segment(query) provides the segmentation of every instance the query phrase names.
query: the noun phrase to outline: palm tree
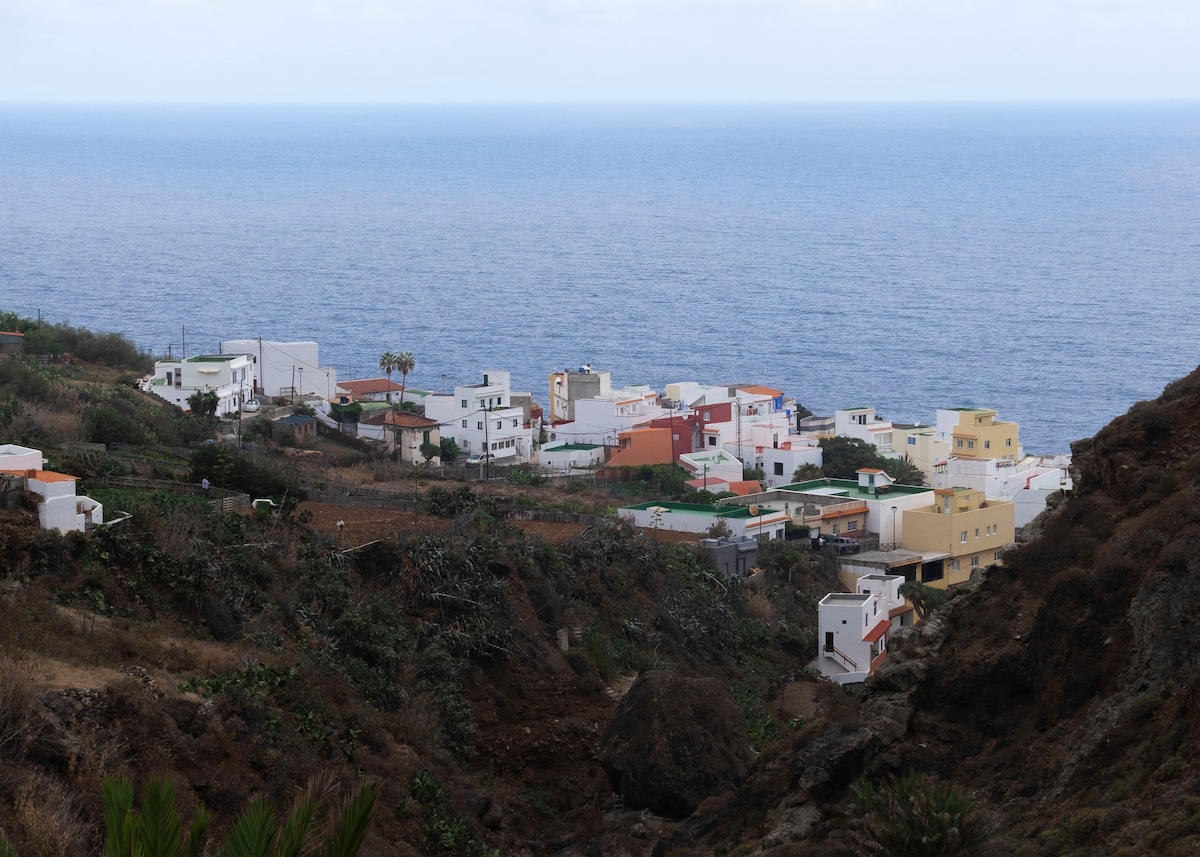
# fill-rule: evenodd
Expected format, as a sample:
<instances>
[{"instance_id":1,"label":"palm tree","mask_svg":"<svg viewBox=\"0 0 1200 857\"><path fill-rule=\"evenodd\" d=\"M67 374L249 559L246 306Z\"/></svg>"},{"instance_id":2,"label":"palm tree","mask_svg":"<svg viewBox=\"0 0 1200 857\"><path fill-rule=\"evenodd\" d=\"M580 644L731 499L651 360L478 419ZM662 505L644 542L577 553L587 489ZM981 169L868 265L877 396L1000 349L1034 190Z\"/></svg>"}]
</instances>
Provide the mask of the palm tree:
<instances>
[{"instance_id":1,"label":"palm tree","mask_svg":"<svg viewBox=\"0 0 1200 857\"><path fill-rule=\"evenodd\" d=\"M797 483L809 481L816 479L823 478L824 474L821 467L812 463L804 463L797 467L792 476L792 482Z\"/></svg>"},{"instance_id":2,"label":"palm tree","mask_svg":"<svg viewBox=\"0 0 1200 857\"><path fill-rule=\"evenodd\" d=\"M901 485L922 486L925 479L924 474L906 453L903 457L896 459L890 459L885 463L883 468L896 483Z\"/></svg>"},{"instance_id":3,"label":"palm tree","mask_svg":"<svg viewBox=\"0 0 1200 857\"><path fill-rule=\"evenodd\" d=\"M379 359L379 366L380 370L385 372L388 380L386 397L387 401L391 401L390 379L392 372L397 370L398 364L399 356L389 351L382 353Z\"/></svg>"},{"instance_id":4,"label":"palm tree","mask_svg":"<svg viewBox=\"0 0 1200 857\"><path fill-rule=\"evenodd\" d=\"M412 353L407 351L394 356L395 360L394 369L402 374L402 386L400 404L400 408L403 409L404 400L404 396L406 392L406 379L408 374L415 369L415 358Z\"/></svg>"}]
</instances>

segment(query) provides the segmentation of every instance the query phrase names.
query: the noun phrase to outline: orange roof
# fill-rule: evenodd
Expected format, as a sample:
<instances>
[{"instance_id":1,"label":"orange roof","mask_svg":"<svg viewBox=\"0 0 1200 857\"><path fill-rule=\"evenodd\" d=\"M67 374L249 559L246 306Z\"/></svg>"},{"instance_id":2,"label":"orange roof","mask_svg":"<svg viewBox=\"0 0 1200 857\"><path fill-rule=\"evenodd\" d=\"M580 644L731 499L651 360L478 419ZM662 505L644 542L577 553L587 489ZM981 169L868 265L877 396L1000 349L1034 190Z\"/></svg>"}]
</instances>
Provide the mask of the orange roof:
<instances>
[{"instance_id":1,"label":"orange roof","mask_svg":"<svg viewBox=\"0 0 1200 857\"><path fill-rule=\"evenodd\" d=\"M906 603L894 608L889 611L889 618L895 618L895 617L913 611L913 606Z\"/></svg>"},{"instance_id":2,"label":"orange roof","mask_svg":"<svg viewBox=\"0 0 1200 857\"><path fill-rule=\"evenodd\" d=\"M15 336L23 338L26 336L22 333L14 331L0 331L0 335L9 336Z\"/></svg>"},{"instance_id":3,"label":"orange roof","mask_svg":"<svg viewBox=\"0 0 1200 857\"><path fill-rule=\"evenodd\" d=\"M783 395L783 391L759 385L750 385L736 388L745 392L758 395L766 395L775 398Z\"/></svg>"},{"instance_id":4,"label":"orange roof","mask_svg":"<svg viewBox=\"0 0 1200 857\"><path fill-rule=\"evenodd\" d=\"M762 492L762 485L757 481L750 481L734 481L729 483L729 490L739 496L745 496L751 494Z\"/></svg>"},{"instance_id":5,"label":"orange roof","mask_svg":"<svg viewBox=\"0 0 1200 857\"><path fill-rule=\"evenodd\" d=\"M863 638L863 641L873 643L879 640L887 631L891 626L890 619L885 618L870 630Z\"/></svg>"},{"instance_id":6,"label":"orange roof","mask_svg":"<svg viewBox=\"0 0 1200 857\"><path fill-rule=\"evenodd\" d=\"M10 473L16 475L36 479L40 481L48 483L72 481L77 481L78 477L51 471L39 470L6 470L1 472Z\"/></svg>"},{"instance_id":7,"label":"orange roof","mask_svg":"<svg viewBox=\"0 0 1200 857\"><path fill-rule=\"evenodd\" d=\"M405 389L402 385L384 378L372 378L337 382L337 386L354 395L366 395L389 392L399 392Z\"/></svg>"},{"instance_id":8,"label":"orange roof","mask_svg":"<svg viewBox=\"0 0 1200 857\"><path fill-rule=\"evenodd\" d=\"M862 468L856 471L858 473L883 473L884 471L880 469L874 468Z\"/></svg>"},{"instance_id":9,"label":"orange roof","mask_svg":"<svg viewBox=\"0 0 1200 857\"><path fill-rule=\"evenodd\" d=\"M439 424L435 421L412 413L388 411L379 416L372 416L365 420L368 424L393 426L400 428L417 428L424 429L434 427Z\"/></svg>"}]
</instances>

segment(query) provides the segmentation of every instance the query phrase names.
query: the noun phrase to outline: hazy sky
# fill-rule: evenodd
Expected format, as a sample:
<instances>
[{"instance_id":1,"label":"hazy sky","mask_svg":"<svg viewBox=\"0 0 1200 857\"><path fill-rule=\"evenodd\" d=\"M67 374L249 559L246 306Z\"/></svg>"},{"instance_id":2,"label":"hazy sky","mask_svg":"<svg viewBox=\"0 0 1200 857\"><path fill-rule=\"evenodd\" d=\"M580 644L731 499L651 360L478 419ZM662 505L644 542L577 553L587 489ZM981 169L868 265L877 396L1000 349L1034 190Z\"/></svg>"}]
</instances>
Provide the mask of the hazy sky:
<instances>
[{"instance_id":1,"label":"hazy sky","mask_svg":"<svg viewBox=\"0 0 1200 857\"><path fill-rule=\"evenodd\" d=\"M1200 98L1200 0L0 0L0 101L341 102L677 101L1133 98Z\"/></svg>"}]
</instances>

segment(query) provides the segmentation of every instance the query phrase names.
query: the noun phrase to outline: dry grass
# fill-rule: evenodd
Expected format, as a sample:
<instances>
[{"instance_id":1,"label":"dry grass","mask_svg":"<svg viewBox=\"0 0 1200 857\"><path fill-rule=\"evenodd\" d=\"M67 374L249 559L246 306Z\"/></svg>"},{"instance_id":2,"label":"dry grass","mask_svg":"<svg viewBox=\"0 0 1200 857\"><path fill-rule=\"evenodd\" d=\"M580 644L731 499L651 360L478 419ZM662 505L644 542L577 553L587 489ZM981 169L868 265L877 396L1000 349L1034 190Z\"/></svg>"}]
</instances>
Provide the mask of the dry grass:
<instances>
[{"instance_id":1,"label":"dry grass","mask_svg":"<svg viewBox=\"0 0 1200 857\"><path fill-rule=\"evenodd\" d=\"M30 402L23 405L25 413L30 419L45 435L44 446L53 447L65 442L83 440L82 422L78 413L59 409L43 403Z\"/></svg>"},{"instance_id":2,"label":"dry grass","mask_svg":"<svg viewBox=\"0 0 1200 857\"><path fill-rule=\"evenodd\" d=\"M753 592L748 594L747 601L748 610L752 616L760 620L769 621L777 618L779 611L775 604L774 605L764 592Z\"/></svg>"},{"instance_id":3,"label":"dry grass","mask_svg":"<svg viewBox=\"0 0 1200 857\"><path fill-rule=\"evenodd\" d=\"M11 841L17 852L27 857L72 857L86 852L84 845L88 840L88 832L74 798L59 782L39 772L30 772L16 788L11 812L5 825Z\"/></svg>"},{"instance_id":4,"label":"dry grass","mask_svg":"<svg viewBox=\"0 0 1200 857\"><path fill-rule=\"evenodd\" d=\"M6 758L16 761L20 761L43 727L42 718L38 715L39 691L34 669L27 659L9 657L0 662L0 753Z\"/></svg>"}]
</instances>

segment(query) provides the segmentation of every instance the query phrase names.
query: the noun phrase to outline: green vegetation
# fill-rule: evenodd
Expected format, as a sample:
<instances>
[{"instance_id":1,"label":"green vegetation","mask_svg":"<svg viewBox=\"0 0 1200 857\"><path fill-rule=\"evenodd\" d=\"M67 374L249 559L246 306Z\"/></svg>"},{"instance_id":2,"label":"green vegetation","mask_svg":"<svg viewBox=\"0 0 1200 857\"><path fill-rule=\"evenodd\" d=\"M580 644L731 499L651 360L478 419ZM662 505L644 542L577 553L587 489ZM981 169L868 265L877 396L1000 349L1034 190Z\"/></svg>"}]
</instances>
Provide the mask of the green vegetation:
<instances>
[{"instance_id":1,"label":"green vegetation","mask_svg":"<svg viewBox=\"0 0 1200 857\"><path fill-rule=\"evenodd\" d=\"M921 486L924 481L924 475L907 456L900 458L890 458L882 455L870 444L858 438L836 436L821 439L819 443L823 455L822 475L827 478L857 480L857 470L868 468L882 469L899 484ZM802 475L800 468L795 475Z\"/></svg>"},{"instance_id":2,"label":"green vegetation","mask_svg":"<svg viewBox=\"0 0 1200 857\"><path fill-rule=\"evenodd\" d=\"M862 779L851 788L852 815L849 823L852 847L847 854L887 857L963 857L980 854L991 837L991 827L988 819L971 795L950 783L936 783L918 772L910 772L902 777L892 777L878 785Z\"/></svg>"}]
</instances>

